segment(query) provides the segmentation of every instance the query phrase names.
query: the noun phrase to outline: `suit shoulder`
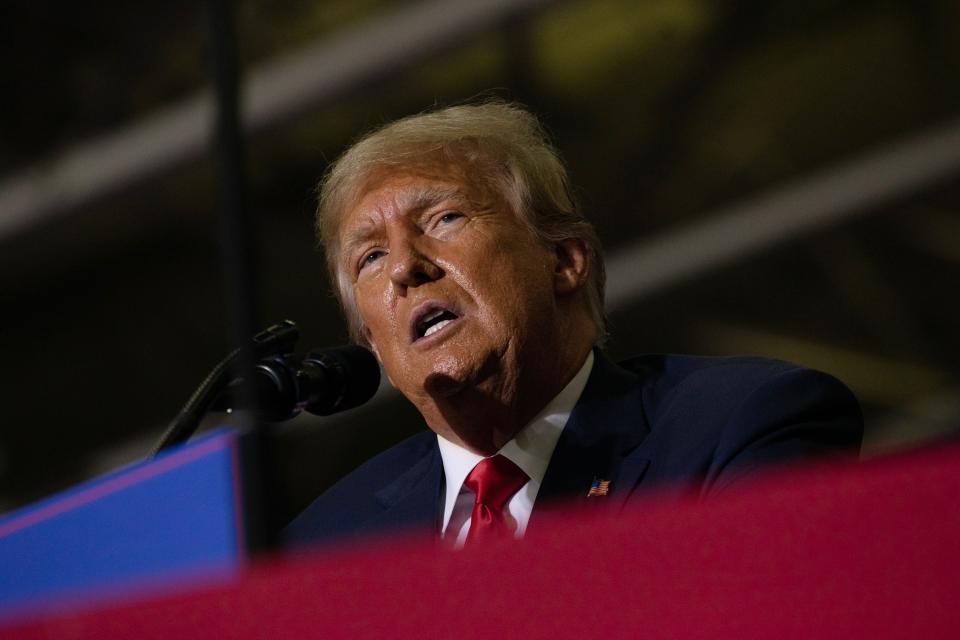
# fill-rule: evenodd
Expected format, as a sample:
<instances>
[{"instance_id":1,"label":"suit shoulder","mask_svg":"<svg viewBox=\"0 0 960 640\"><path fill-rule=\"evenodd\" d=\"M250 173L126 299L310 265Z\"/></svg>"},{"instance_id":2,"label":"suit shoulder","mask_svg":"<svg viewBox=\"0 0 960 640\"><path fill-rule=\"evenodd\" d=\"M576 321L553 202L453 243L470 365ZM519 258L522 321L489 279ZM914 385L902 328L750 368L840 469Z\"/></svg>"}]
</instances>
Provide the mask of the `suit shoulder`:
<instances>
[{"instance_id":1,"label":"suit shoulder","mask_svg":"<svg viewBox=\"0 0 960 640\"><path fill-rule=\"evenodd\" d=\"M325 491L317 500L335 498L343 494L349 495L351 498L375 492L386 483L409 470L413 463L429 455L436 446L436 436L432 431L422 431L385 450L364 462Z\"/></svg>"},{"instance_id":2,"label":"suit shoulder","mask_svg":"<svg viewBox=\"0 0 960 640\"><path fill-rule=\"evenodd\" d=\"M432 431L424 430L383 451L360 465L335 485L361 483L371 480L382 482L385 477L391 478L404 472L410 467L412 462L421 459L436 449L436 436Z\"/></svg>"},{"instance_id":3,"label":"suit shoulder","mask_svg":"<svg viewBox=\"0 0 960 640\"><path fill-rule=\"evenodd\" d=\"M772 378L793 371L814 371L786 361L770 358L746 356L718 357L668 354L648 354L622 361L618 365L641 376L660 394L667 394L679 388L689 390L705 387L747 388L763 383Z\"/></svg>"},{"instance_id":4,"label":"suit shoulder","mask_svg":"<svg viewBox=\"0 0 960 640\"><path fill-rule=\"evenodd\" d=\"M342 537L359 529L370 516L381 509L377 496L382 489L411 470L420 461L428 460L436 450L436 437L433 432L423 431L391 447L366 461L322 493L286 527L282 534L283 544L287 547L295 547L327 539Z\"/></svg>"},{"instance_id":5,"label":"suit shoulder","mask_svg":"<svg viewBox=\"0 0 960 640\"><path fill-rule=\"evenodd\" d=\"M856 399L845 385L830 375L781 360L753 357L703 357L683 355L646 355L619 363L624 376L633 376L635 390L629 395L640 402L649 432L639 450L650 462L645 481L649 487L673 484L703 497L724 491L761 468L780 463L834 456L849 458L858 452L863 430L862 416Z\"/></svg>"},{"instance_id":6,"label":"suit shoulder","mask_svg":"<svg viewBox=\"0 0 960 640\"><path fill-rule=\"evenodd\" d=\"M766 395L767 391L798 393L806 389L822 389L832 394L847 397L855 404L852 395L843 383L828 374L782 360L752 356L718 357L664 354L638 356L617 364L644 378L644 404L651 417L668 413L680 412L685 414L703 407L716 417L734 411L755 394Z\"/></svg>"},{"instance_id":7,"label":"suit shoulder","mask_svg":"<svg viewBox=\"0 0 960 640\"><path fill-rule=\"evenodd\" d=\"M662 386L673 386L681 384L698 384L706 381L711 383L715 382L714 378L723 378L733 375L736 380L762 379L786 371L804 369L801 366L781 360L769 358L749 356L727 356L721 357L678 354L646 354L618 362L619 366L638 374L652 377L656 384Z\"/></svg>"}]
</instances>

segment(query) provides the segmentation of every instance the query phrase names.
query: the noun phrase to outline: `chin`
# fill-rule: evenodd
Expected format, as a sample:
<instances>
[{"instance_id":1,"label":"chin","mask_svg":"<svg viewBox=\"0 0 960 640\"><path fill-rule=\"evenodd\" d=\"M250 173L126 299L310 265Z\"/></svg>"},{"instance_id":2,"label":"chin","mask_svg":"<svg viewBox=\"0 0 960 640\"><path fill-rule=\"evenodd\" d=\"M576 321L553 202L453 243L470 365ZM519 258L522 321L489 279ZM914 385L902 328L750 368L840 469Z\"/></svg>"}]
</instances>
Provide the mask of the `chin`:
<instances>
[{"instance_id":1,"label":"chin","mask_svg":"<svg viewBox=\"0 0 960 640\"><path fill-rule=\"evenodd\" d=\"M490 356L478 359L476 351L471 351L468 356L453 354L446 354L438 356L424 382L424 388L429 395L436 397L449 397L467 389L475 389L480 387L485 379L489 378L494 371L499 370L499 362L494 358Z\"/></svg>"},{"instance_id":2,"label":"chin","mask_svg":"<svg viewBox=\"0 0 960 640\"><path fill-rule=\"evenodd\" d=\"M441 373L433 373L428 375L423 385L427 395L433 398L446 398L457 395L460 392L467 386L463 380Z\"/></svg>"}]
</instances>

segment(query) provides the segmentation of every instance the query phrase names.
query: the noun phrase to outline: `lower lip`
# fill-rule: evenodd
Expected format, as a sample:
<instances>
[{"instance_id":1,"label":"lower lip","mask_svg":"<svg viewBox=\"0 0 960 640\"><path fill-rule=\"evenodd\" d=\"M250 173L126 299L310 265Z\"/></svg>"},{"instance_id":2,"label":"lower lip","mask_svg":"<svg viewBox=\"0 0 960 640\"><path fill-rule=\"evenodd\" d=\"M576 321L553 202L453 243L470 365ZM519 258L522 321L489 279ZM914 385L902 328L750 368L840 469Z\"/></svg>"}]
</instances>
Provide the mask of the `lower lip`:
<instances>
[{"instance_id":1,"label":"lower lip","mask_svg":"<svg viewBox=\"0 0 960 640\"><path fill-rule=\"evenodd\" d=\"M451 321L440 329L436 331L428 336L421 337L413 342L413 345L417 347L425 347L431 345L439 340L441 340L457 327L459 327L463 318L461 315Z\"/></svg>"}]
</instances>

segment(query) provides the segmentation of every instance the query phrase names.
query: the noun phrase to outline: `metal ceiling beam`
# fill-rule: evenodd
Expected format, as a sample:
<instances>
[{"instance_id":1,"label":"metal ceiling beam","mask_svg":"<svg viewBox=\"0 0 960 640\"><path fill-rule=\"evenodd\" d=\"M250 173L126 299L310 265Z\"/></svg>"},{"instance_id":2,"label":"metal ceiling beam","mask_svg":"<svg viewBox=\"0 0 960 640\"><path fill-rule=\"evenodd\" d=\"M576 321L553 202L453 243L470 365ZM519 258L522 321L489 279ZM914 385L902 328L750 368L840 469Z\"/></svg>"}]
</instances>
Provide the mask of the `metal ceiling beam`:
<instances>
[{"instance_id":1,"label":"metal ceiling beam","mask_svg":"<svg viewBox=\"0 0 960 640\"><path fill-rule=\"evenodd\" d=\"M873 205L896 198L960 172L960 120L704 217L686 227L624 247L608 259L607 307L612 313L628 302L748 254L863 213ZM556 2L552 0L433 0L406 7L257 67L247 78L243 112L245 128L251 133L284 122L368 80L409 65L503 21ZM211 96L205 92L139 122L73 149L48 162L0 181L0 238L5 238L203 155L207 149L213 115Z\"/></svg>"},{"instance_id":2,"label":"metal ceiling beam","mask_svg":"<svg viewBox=\"0 0 960 640\"><path fill-rule=\"evenodd\" d=\"M278 58L256 67L244 81L243 120L246 131L252 133L280 124L372 80L414 64L497 25L556 2L558 0L429 0L402 8L342 32L321 39L292 54ZM213 121L212 96L205 90L182 102L161 110L144 119L63 152L56 157L0 181L0 239L25 231L202 156L207 152Z\"/></svg>"},{"instance_id":3,"label":"metal ceiling beam","mask_svg":"<svg viewBox=\"0 0 960 640\"><path fill-rule=\"evenodd\" d=\"M608 284L606 302L608 312L615 312L629 303L758 251L765 250L821 229L879 209L885 204L960 174L960 119L863 156L706 215L683 227L632 244L620 249L607 259Z\"/></svg>"}]
</instances>

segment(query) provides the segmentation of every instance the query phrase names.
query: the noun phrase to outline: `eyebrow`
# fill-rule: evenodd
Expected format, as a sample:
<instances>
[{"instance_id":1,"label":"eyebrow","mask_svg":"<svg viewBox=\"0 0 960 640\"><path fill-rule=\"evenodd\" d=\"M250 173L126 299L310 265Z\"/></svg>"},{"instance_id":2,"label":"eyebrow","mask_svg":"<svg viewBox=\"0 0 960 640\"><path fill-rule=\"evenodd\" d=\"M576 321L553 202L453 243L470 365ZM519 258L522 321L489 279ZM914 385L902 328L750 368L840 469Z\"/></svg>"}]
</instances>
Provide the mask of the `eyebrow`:
<instances>
[{"instance_id":1,"label":"eyebrow","mask_svg":"<svg viewBox=\"0 0 960 640\"><path fill-rule=\"evenodd\" d=\"M415 214L420 213L447 200L453 200L464 203L468 200L462 189L453 186L449 187L428 187L419 189L405 196L400 202L401 208L405 211Z\"/></svg>"},{"instance_id":2,"label":"eyebrow","mask_svg":"<svg viewBox=\"0 0 960 640\"><path fill-rule=\"evenodd\" d=\"M452 187L429 187L418 189L401 197L398 202L399 207L407 215L415 216L443 202L452 200L461 203L467 203L469 200L461 188ZM372 220L366 220L345 233L340 246L341 256L349 256L354 252L356 247L362 244L376 233L380 225Z\"/></svg>"},{"instance_id":3,"label":"eyebrow","mask_svg":"<svg viewBox=\"0 0 960 640\"><path fill-rule=\"evenodd\" d=\"M379 225L371 219L362 223L346 232L340 245L340 255L347 258L351 257L358 246L363 244L366 240L374 235Z\"/></svg>"}]
</instances>

